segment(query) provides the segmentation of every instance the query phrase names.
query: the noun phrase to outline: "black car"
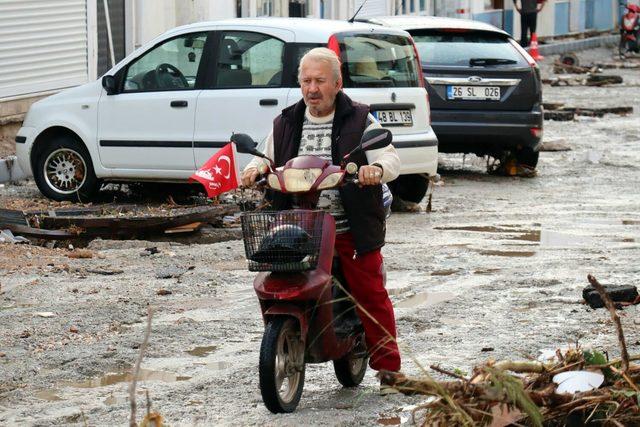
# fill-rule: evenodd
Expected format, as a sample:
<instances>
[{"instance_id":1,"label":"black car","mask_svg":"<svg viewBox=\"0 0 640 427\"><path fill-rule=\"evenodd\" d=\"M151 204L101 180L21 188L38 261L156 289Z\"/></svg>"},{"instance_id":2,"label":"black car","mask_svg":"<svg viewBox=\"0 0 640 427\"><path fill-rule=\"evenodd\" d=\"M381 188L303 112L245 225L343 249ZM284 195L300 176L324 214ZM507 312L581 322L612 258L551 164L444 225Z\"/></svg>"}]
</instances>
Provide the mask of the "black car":
<instances>
[{"instance_id":1,"label":"black car","mask_svg":"<svg viewBox=\"0 0 640 427\"><path fill-rule=\"evenodd\" d=\"M372 17L368 22L407 30L413 37L419 53L430 101L432 127L438 137L440 152L471 153L501 158L510 153L522 164L535 168L537 164L543 124L542 87L539 68L525 50L507 33L491 25L476 21L447 18L410 16Z\"/></svg>"}]
</instances>

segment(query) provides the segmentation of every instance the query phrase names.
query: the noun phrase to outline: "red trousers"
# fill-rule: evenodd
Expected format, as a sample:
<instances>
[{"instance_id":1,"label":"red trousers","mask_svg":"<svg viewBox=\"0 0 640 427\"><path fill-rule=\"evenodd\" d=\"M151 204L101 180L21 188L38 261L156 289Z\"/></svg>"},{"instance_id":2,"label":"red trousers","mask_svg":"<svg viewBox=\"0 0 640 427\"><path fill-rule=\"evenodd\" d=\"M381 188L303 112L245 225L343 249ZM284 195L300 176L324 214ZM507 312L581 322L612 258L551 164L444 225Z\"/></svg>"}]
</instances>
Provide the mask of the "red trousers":
<instances>
[{"instance_id":1,"label":"red trousers","mask_svg":"<svg viewBox=\"0 0 640 427\"><path fill-rule=\"evenodd\" d=\"M380 249L357 255L354 259L355 249L351 233L337 234L335 246L340 259L345 278L348 283L350 292L357 303L358 314L364 327L366 344L370 357L369 366L375 370L399 371L401 366L400 355L396 340L396 328L393 307L384 285L383 268L383 260Z\"/></svg>"}]
</instances>

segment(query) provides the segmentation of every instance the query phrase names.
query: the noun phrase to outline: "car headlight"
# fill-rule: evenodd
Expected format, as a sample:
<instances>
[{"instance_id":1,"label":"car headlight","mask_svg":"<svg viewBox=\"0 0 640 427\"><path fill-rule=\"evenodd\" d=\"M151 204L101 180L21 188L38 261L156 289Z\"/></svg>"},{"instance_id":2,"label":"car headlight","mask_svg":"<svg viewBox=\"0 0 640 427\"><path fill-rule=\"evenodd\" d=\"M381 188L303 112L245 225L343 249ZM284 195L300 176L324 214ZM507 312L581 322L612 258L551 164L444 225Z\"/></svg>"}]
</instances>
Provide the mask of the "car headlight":
<instances>
[{"instance_id":1,"label":"car headlight","mask_svg":"<svg viewBox=\"0 0 640 427\"><path fill-rule=\"evenodd\" d=\"M337 173L333 173L329 175L319 184L318 189L322 189L331 188L337 186L343 176L343 172L339 172Z\"/></svg>"}]
</instances>

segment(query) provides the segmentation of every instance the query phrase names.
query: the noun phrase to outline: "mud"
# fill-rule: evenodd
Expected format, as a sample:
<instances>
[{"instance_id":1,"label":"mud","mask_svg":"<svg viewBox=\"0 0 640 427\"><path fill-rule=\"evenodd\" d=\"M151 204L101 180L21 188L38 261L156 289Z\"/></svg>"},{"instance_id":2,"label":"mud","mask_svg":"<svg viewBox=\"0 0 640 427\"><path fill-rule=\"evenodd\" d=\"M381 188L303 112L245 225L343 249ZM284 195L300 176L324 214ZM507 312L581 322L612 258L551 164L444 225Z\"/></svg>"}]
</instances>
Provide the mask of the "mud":
<instances>
[{"instance_id":1,"label":"mud","mask_svg":"<svg viewBox=\"0 0 640 427\"><path fill-rule=\"evenodd\" d=\"M308 366L303 396L297 413L273 416L263 406L258 388L257 365L263 326L251 284L254 274L246 271L242 241L184 245L164 244L160 253L141 257L142 248L159 245L148 241L133 245L114 241L90 246L97 256L85 259L67 258L66 250L0 245L0 260L18 259L0 263L0 425L84 425L124 425L129 421L128 382L144 333L148 304L154 306L153 330L142 367L146 371L138 383L139 414L143 414L148 389L153 410L160 412L170 425L405 425L410 423L410 410L425 399L420 397L378 396L378 382L370 370L360 388L341 389L329 364ZM394 214L388 222L388 244L384 247L390 296L395 305L404 372L418 375L432 363L468 373L473 365L489 359L536 359L543 350L579 344L606 350L611 358L619 355L615 330L605 310L591 310L580 301L588 272L607 284L637 284L640 252L640 124L639 119L640 75L637 70L613 70L625 78L622 86L595 88L545 87L544 100L579 107L632 105L636 112L626 117L610 115L571 122L545 122L545 139L563 139L572 151L542 152L537 178L509 178L486 175L482 161L459 155L441 155L442 184L435 189L432 213ZM640 354L640 308L634 305L620 312L630 354ZM0 198L8 194L38 198L34 185L0 187ZM580 54L582 63L611 61L611 52L603 49ZM122 271L112 277L90 272L105 269ZM183 273L160 279L168 269ZM547 63L542 72L548 76L551 68ZM172 292L158 295L160 288ZM37 313L54 313L45 318Z\"/></svg>"}]
</instances>

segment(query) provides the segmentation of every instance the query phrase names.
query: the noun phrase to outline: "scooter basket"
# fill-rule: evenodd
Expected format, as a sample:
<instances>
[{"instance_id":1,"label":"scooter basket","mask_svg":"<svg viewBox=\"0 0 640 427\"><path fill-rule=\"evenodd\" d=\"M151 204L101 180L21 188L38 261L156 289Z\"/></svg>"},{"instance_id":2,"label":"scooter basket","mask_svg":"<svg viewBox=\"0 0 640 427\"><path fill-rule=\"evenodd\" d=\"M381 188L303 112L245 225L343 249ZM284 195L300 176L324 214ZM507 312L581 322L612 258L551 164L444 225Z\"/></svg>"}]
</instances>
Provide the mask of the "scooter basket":
<instances>
[{"instance_id":1,"label":"scooter basket","mask_svg":"<svg viewBox=\"0 0 640 427\"><path fill-rule=\"evenodd\" d=\"M322 237L323 211L297 210L289 211L267 212L246 212L241 217L241 222L246 255L249 271L264 271L281 272L302 271L314 269L317 265Z\"/></svg>"}]
</instances>

